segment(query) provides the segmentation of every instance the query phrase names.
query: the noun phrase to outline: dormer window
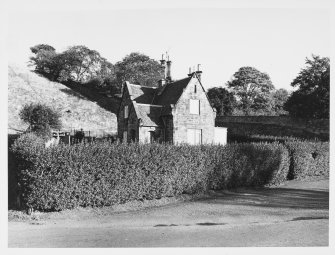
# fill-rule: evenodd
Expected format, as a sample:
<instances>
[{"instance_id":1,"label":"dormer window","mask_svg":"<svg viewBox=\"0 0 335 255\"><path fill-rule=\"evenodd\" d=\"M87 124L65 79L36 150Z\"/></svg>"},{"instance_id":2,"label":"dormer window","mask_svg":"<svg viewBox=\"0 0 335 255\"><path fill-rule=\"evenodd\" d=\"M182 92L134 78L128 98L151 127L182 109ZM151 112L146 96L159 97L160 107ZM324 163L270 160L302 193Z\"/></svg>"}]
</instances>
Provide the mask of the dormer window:
<instances>
[{"instance_id":1,"label":"dormer window","mask_svg":"<svg viewBox=\"0 0 335 255\"><path fill-rule=\"evenodd\" d=\"M124 108L124 117L126 120L129 116L129 109L127 104Z\"/></svg>"}]
</instances>

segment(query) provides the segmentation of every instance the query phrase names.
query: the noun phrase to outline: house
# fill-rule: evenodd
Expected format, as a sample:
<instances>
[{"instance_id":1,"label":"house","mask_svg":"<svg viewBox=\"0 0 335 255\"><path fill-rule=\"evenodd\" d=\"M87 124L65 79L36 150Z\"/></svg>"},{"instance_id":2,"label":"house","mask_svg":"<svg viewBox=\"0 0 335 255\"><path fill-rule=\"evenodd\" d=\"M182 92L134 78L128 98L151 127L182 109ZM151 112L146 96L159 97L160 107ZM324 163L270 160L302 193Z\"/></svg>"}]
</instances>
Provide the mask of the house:
<instances>
[{"instance_id":1,"label":"house","mask_svg":"<svg viewBox=\"0 0 335 255\"><path fill-rule=\"evenodd\" d=\"M190 72L186 78L175 81L171 81L171 61L161 60L161 64L165 69L165 75L164 79L160 80L157 87L150 87L124 82L122 96L118 116L118 138L124 141L137 141L145 143L155 142L170 142L175 144L180 143L198 144L215 143L215 123L216 111L211 105L201 82L201 73L198 66L198 71ZM221 133L225 129L219 128Z\"/></svg>"}]
</instances>

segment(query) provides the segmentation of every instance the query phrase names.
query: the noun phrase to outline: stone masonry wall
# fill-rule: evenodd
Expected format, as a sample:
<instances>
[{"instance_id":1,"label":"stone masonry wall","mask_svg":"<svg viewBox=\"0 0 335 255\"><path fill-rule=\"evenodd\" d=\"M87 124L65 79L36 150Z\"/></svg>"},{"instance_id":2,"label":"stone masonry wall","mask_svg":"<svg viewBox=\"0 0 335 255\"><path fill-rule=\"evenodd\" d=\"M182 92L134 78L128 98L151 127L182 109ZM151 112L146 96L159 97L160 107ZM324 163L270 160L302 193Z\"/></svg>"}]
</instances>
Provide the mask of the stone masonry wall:
<instances>
[{"instance_id":1,"label":"stone masonry wall","mask_svg":"<svg viewBox=\"0 0 335 255\"><path fill-rule=\"evenodd\" d=\"M184 92L177 103L173 112L174 120L173 118L174 139L174 143L187 143L187 129L191 128L194 129L202 129L202 144L211 143L214 141L214 137L215 115L216 115L211 106L204 91L196 78L192 78L189 84L185 89ZM200 100L200 115L192 114L190 112L190 99L196 99ZM195 84L197 86L197 90L195 94L194 88Z\"/></svg>"},{"instance_id":2,"label":"stone masonry wall","mask_svg":"<svg viewBox=\"0 0 335 255\"><path fill-rule=\"evenodd\" d=\"M228 136L235 135L257 135L280 136L292 136L306 138L314 138L329 139L329 120L323 119L307 119L295 118L288 116L221 116L216 118L216 125L219 126L228 128Z\"/></svg>"},{"instance_id":3,"label":"stone masonry wall","mask_svg":"<svg viewBox=\"0 0 335 255\"><path fill-rule=\"evenodd\" d=\"M135 130L135 139L139 140L138 125L138 119L137 119L135 111L133 107L132 101L130 100L129 93L127 89L127 87L123 88L125 89L122 100L120 105L118 117L118 138L122 140L124 131L127 131L127 142L131 141L131 130ZM129 114L128 115L128 119L124 119L124 109L127 104L128 106L129 111L128 109Z\"/></svg>"}]
</instances>

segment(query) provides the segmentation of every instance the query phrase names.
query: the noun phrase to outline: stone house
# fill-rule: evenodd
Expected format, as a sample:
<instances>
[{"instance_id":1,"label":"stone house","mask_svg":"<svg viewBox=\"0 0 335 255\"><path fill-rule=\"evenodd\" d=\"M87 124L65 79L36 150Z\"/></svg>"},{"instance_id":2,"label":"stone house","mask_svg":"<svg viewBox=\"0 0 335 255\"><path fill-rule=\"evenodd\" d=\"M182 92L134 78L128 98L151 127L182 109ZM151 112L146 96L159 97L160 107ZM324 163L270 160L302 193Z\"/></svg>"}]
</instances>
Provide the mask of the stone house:
<instances>
[{"instance_id":1,"label":"stone house","mask_svg":"<svg viewBox=\"0 0 335 255\"><path fill-rule=\"evenodd\" d=\"M124 141L137 141L145 143L155 142L164 142L198 144L215 143L215 123L216 111L211 105L201 82L201 71L190 72L186 78L171 82L171 61L166 61L166 71L165 79L160 80L158 87L151 87L133 84L125 82L123 86L122 97L118 114L118 138ZM161 59L161 64L165 67L165 61Z\"/></svg>"}]
</instances>

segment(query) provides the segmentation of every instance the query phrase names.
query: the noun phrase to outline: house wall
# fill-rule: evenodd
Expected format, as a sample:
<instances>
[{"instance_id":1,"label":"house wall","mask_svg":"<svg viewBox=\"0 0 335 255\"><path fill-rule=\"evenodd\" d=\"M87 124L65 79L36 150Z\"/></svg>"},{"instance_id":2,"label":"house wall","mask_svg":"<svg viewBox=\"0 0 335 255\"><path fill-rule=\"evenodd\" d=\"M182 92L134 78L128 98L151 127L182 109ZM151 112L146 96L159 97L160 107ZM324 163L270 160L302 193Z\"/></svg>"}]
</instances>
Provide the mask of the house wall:
<instances>
[{"instance_id":1,"label":"house wall","mask_svg":"<svg viewBox=\"0 0 335 255\"><path fill-rule=\"evenodd\" d=\"M205 92L199 82L197 78L192 78L190 82L184 91L174 109L173 114L173 143L187 143L187 129L191 128L194 129L202 129L202 144L213 143L214 139L214 130L216 113L213 110L209 102ZM196 99L200 100L200 114L196 115L190 113L190 106L189 99ZM197 89L196 94L194 90L194 85L197 85Z\"/></svg>"},{"instance_id":2,"label":"house wall","mask_svg":"<svg viewBox=\"0 0 335 255\"><path fill-rule=\"evenodd\" d=\"M135 130L135 140L139 140L138 120L136 114L133 104L129 96L129 93L127 88L125 85L124 90L123 96L122 98L118 115L118 138L122 140L123 138L123 132L127 130L127 141L130 142L131 140L131 130ZM124 118L124 109L127 104L129 108L129 114L127 119Z\"/></svg>"}]
</instances>

